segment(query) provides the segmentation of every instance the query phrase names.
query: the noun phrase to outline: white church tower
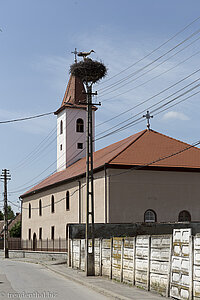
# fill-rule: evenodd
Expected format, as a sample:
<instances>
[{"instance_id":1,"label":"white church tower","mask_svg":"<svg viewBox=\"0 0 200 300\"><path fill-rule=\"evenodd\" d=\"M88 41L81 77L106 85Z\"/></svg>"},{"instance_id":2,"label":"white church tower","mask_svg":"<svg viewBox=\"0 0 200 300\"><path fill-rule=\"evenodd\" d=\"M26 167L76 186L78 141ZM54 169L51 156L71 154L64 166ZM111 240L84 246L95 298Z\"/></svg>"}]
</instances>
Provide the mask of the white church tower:
<instances>
[{"instance_id":1,"label":"white church tower","mask_svg":"<svg viewBox=\"0 0 200 300\"><path fill-rule=\"evenodd\" d=\"M87 98L85 88L83 84L79 78L72 75L71 74L61 106L55 113L57 116L57 171L63 170L78 160L86 156L86 114L87 104L86 106ZM96 106L93 109L93 136L94 134L95 114Z\"/></svg>"}]
</instances>

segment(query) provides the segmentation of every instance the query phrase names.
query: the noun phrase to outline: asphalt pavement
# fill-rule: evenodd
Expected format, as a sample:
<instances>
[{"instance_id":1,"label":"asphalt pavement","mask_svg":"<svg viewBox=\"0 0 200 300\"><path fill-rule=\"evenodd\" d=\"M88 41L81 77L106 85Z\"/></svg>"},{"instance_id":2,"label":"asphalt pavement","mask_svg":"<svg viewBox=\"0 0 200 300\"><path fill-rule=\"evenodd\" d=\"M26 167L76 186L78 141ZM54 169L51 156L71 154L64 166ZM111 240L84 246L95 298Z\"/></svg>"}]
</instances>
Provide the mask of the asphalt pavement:
<instances>
[{"instance_id":1,"label":"asphalt pavement","mask_svg":"<svg viewBox=\"0 0 200 300\"><path fill-rule=\"evenodd\" d=\"M45 299L68 300L83 299L98 299L115 299L128 300L132 299L137 300L151 300L168 299L157 294L143 290L139 288L116 282L103 277L93 276L86 277L84 272L70 268L68 268L64 261L37 261L33 259L26 259L0 259L0 290L3 291L3 298L1 296L1 291L0 294L0 299L13 299L7 293L20 292L27 292L31 293L38 292L33 295L26 295L20 294L21 298L12 297L15 299L27 299L42 298L42 291Z\"/></svg>"}]
</instances>

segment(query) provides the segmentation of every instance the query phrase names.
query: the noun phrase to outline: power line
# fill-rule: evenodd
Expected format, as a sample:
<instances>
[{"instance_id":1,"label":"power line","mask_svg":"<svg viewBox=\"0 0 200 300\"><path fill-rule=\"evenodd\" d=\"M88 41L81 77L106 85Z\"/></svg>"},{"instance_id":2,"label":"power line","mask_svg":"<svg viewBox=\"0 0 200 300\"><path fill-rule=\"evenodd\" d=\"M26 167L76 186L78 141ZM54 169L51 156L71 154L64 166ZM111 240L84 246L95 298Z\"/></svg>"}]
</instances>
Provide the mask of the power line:
<instances>
[{"instance_id":1,"label":"power line","mask_svg":"<svg viewBox=\"0 0 200 300\"><path fill-rule=\"evenodd\" d=\"M132 167L130 169L113 174L108 175L108 177L113 177L117 176L136 170L152 165L156 163L164 160L175 156L180 154L200 144L200 140L196 142L192 143L192 145L188 145L188 146L178 151L172 153L163 157L161 157L150 162L145 164ZM79 189L83 189L84 188L86 184L85 183L79 188L78 188L71 193L70 192L70 197L72 197L75 193L79 191ZM56 204L66 199L66 197L64 197L60 199L54 202ZM31 207L31 210L39 210L39 207ZM47 204L47 205L42 206L42 208L46 208L51 206L51 204ZM100 179L103 177L101 176L97 177L95 177L94 180ZM22 209L26 209L28 210L30 208L23 207L22 205ZM10 201L9 202L16 206L17 205Z\"/></svg>"},{"instance_id":2,"label":"power line","mask_svg":"<svg viewBox=\"0 0 200 300\"><path fill-rule=\"evenodd\" d=\"M3 124L16 122L28 120L38 118L52 114L54 114L54 112L49 112L41 114L28 117L15 119L3 121L0 121L0 124Z\"/></svg>"},{"instance_id":3,"label":"power line","mask_svg":"<svg viewBox=\"0 0 200 300\"><path fill-rule=\"evenodd\" d=\"M147 110L148 110L153 107L159 104L179 92L188 87L196 82L200 80L200 78L197 79L191 83L187 85L175 92L154 104L148 107ZM100 133L99 135L101 135L101 134L111 130L111 129L115 128L120 125L137 116L140 115L146 111L146 109L141 111L135 115L129 118L124 121L123 121ZM200 86L200 84L199 84L194 87L190 89L178 96L174 98L165 104L162 105L161 107L162 107L173 101L174 101L181 97L190 92L194 89ZM140 118L125 125L124 125L125 127L130 124L139 120L143 118L141 116ZM115 129L115 130L111 132L118 132L118 129ZM102 138L100 138L95 139L98 140ZM110 135L109 132L108 135ZM153 112L156 110L152 111ZM121 128L123 128L122 126Z\"/></svg>"},{"instance_id":4,"label":"power line","mask_svg":"<svg viewBox=\"0 0 200 300\"><path fill-rule=\"evenodd\" d=\"M146 103L156 97L160 95L173 87L187 79L200 71L200 69L198 69L187 76L178 81L177 82L162 90L156 94L137 104L115 116L100 123L95 126L98 127L104 124L121 116L142 105ZM199 52L200 54L200 51Z\"/></svg>"},{"instance_id":5,"label":"power line","mask_svg":"<svg viewBox=\"0 0 200 300\"><path fill-rule=\"evenodd\" d=\"M139 117L138 119L132 121L127 124L100 137L95 139L94 141L97 141L104 138L121 131L129 128L139 123L138 121L140 121L144 118L143 117ZM190 89L178 96L169 101L165 104L164 104L157 108L152 112L154 112L158 110L172 102L183 96L200 86L200 84L199 84L194 87ZM198 92L193 94L183 99L177 103L165 109L165 110L170 108L192 97L200 92L200 91ZM52 163L43 171L38 175L31 180L26 183L27 184L36 178L37 178L41 175L53 165L57 160ZM20 192L21 190L25 190L27 188L22 188L24 189L19 189L16 191L12 191L9 193L13 193ZM165 100L167 99L164 99L155 104L149 107L152 108ZM72 160L80 154L80 152L70 159ZM46 177L48 177L57 171L55 171ZM143 113L145 110L141 112L136 115ZM33 185L26 187L28 188L33 186L34 184ZM85 147L81 150L84 151ZM156 115L162 112L162 111L156 114ZM178 91L178 92L183 89L183 88ZM24 187L24 185L23 185L20 187ZM195 81L191 83L193 84ZM168 97L167 97L168 99L171 95ZM40 181L38 183L42 181L40 179ZM190 83L188 86L191 85ZM172 95L175 94L174 92ZM107 131L102 132L103 133ZM64 152L63 155L65 154Z\"/></svg>"},{"instance_id":6,"label":"power line","mask_svg":"<svg viewBox=\"0 0 200 300\"><path fill-rule=\"evenodd\" d=\"M108 79L99 85L103 85L112 79L123 73L134 66L148 57L165 45L176 37L181 33L183 32L189 27L200 19L200 17L198 17L195 19L187 25L166 41L149 53L142 58L137 61L118 73Z\"/></svg>"},{"instance_id":7,"label":"power line","mask_svg":"<svg viewBox=\"0 0 200 300\"><path fill-rule=\"evenodd\" d=\"M187 48L200 39L200 37L197 38L197 39L193 41L189 44L184 47L169 57L152 68L143 73L134 79L132 79L128 82L127 82L120 86L110 91L105 91L108 90L109 90L127 80L136 75L141 71L145 69L151 65L156 62L165 55L161 56L157 59L156 59L152 62L140 69L136 71L131 75L127 76L127 78L123 80L119 83L115 83L111 88L104 89L103 94L101 94L99 98L104 97L104 96L114 92L115 91L122 88L123 87L130 83L131 83L136 80L147 74L153 70L157 68L161 65L165 63L166 61L170 60L170 59L186 49ZM166 52L167 54L172 51L170 50ZM200 30L198 30L198 34L200 31ZM174 50L175 46L174 48L171 48Z\"/></svg>"},{"instance_id":8,"label":"power line","mask_svg":"<svg viewBox=\"0 0 200 300\"><path fill-rule=\"evenodd\" d=\"M112 131L113 132L108 133L105 135L96 139L97 140L95 141L100 140L113 134L117 133L121 131L129 128L133 126L133 125L137 125L139 122L137 121L140 121L144 118L142 117L137 118L139 119L134 120L131 122L117 129ZM198 94L199 93L200 93L200 91L199 91L184 99L180 101L165 109L166 110L190 98ZM175 100L179 97L177 97L173 100ZM158 107L157 110L159 109Z\"/></svg>"}]
</instances>

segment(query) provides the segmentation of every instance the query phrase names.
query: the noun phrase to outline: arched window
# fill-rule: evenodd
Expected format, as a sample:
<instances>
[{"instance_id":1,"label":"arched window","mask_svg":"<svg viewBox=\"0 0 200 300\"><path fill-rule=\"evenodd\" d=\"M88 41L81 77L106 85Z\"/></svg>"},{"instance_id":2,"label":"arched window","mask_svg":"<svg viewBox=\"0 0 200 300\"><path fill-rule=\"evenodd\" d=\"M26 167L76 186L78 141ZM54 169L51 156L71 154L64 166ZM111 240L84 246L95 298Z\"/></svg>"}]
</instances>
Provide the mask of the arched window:
<instances>
[{"instance_id":1,"label":"arched window","mask_svg":"<svg viewBox=\"0 0 200 300\"><path fill-rule=\"evenodd\" d=\"M144 217L144 222L148 223L152 223L157 221L157 217L155 212L153 210L149 209L145 212Z\"/></svg>"},{"instance_id":2,"label":"arched window","mask_svg":"<svg viewBox=\"0 0 200 300\"><path fill-rule=\"evenodd\" d=\"M70 198L69 191L67 191L66 194L66 210L69 210L70 206L69 199Z\"/></svg>"},{"instance_id":3,"label":"arched window","mask_svg":"<svg viewBox=\"0 0 200 300\"><path fill-rule=\"evenodd\" d=\"M42 202L40 198L39 203L39 216L42 216Z\"/></svg>"},{"instance_id":4,"label":"arched window","mask_svg":"<svg viewBox=\"0 0 200 300\"><path fill-rule=\"evenodd\" d=\"M76 132L84 132L84 123L83 119L79 118L78 120L77 118L76 125Z\"/></svg>"},{"instance_id":5,"label":"arched window","mask_svg":"<svg viewBox=\"0 0 200 300\"><path fill-rule=\"evenodd\" d=\"M63 121L61 119L60 124L60 134L63 134Z\"/></svg>"},{"instance_id":6,"label":"arched window","mask_svg":"<svg viewBox=\"0 0 200 300\"><path fill-rule=\"evenodd\" d=\"M31 218L31 204L29 202L29 218Z\"/></svg>"},{"instance_id":7,"label":"arched window","mask_svg":"<svg viewBox=\"0 0 200 300\"><path fill-rule=\"evenodd\" d=\"M52 194L51 201L51 212L54 213L55 211L55 206L54 197Z\"/></svg>"},{"instance_id":8,"label":"arched window","mask_svg":"<svg viewBox=\"0 0 200 300\"><path fill-rule=\"evenodd\" d=\"M189 212L185 210L184 210L180 212L178 217L178 221L181 222L191 222L191 216Z\"/></svg>"}]
</instances>

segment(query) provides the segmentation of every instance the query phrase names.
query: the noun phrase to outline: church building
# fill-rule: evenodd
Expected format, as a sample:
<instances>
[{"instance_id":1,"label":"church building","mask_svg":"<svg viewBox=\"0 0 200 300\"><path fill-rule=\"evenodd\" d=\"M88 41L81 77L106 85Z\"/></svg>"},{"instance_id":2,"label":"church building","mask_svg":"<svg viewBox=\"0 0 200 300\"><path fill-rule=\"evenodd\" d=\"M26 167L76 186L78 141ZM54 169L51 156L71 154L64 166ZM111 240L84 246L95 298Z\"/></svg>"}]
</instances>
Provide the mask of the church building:
<instances>
[{"instance_id":1,"label":"church building","mask_svg":"<svg viewBox=\"0 0 200 300\"><path fill-rule=\"evenodd\" d=\"M200 190L199 186L200 178L200 150L187 144L147 128L109 146L94 152L94 219L96 223L119 223L200 221L199 198ZM61 106L55 113L57 117L57 172L47 178L22 195L22 240L32 240L33 236L38 239L48 239L66 238L67 223L85 223L86 215L86 99L84 84L76 77L71 75ZM93 130L95 127L95 114L97 109L93 106Z\"/></svg>"}]
</instances>

